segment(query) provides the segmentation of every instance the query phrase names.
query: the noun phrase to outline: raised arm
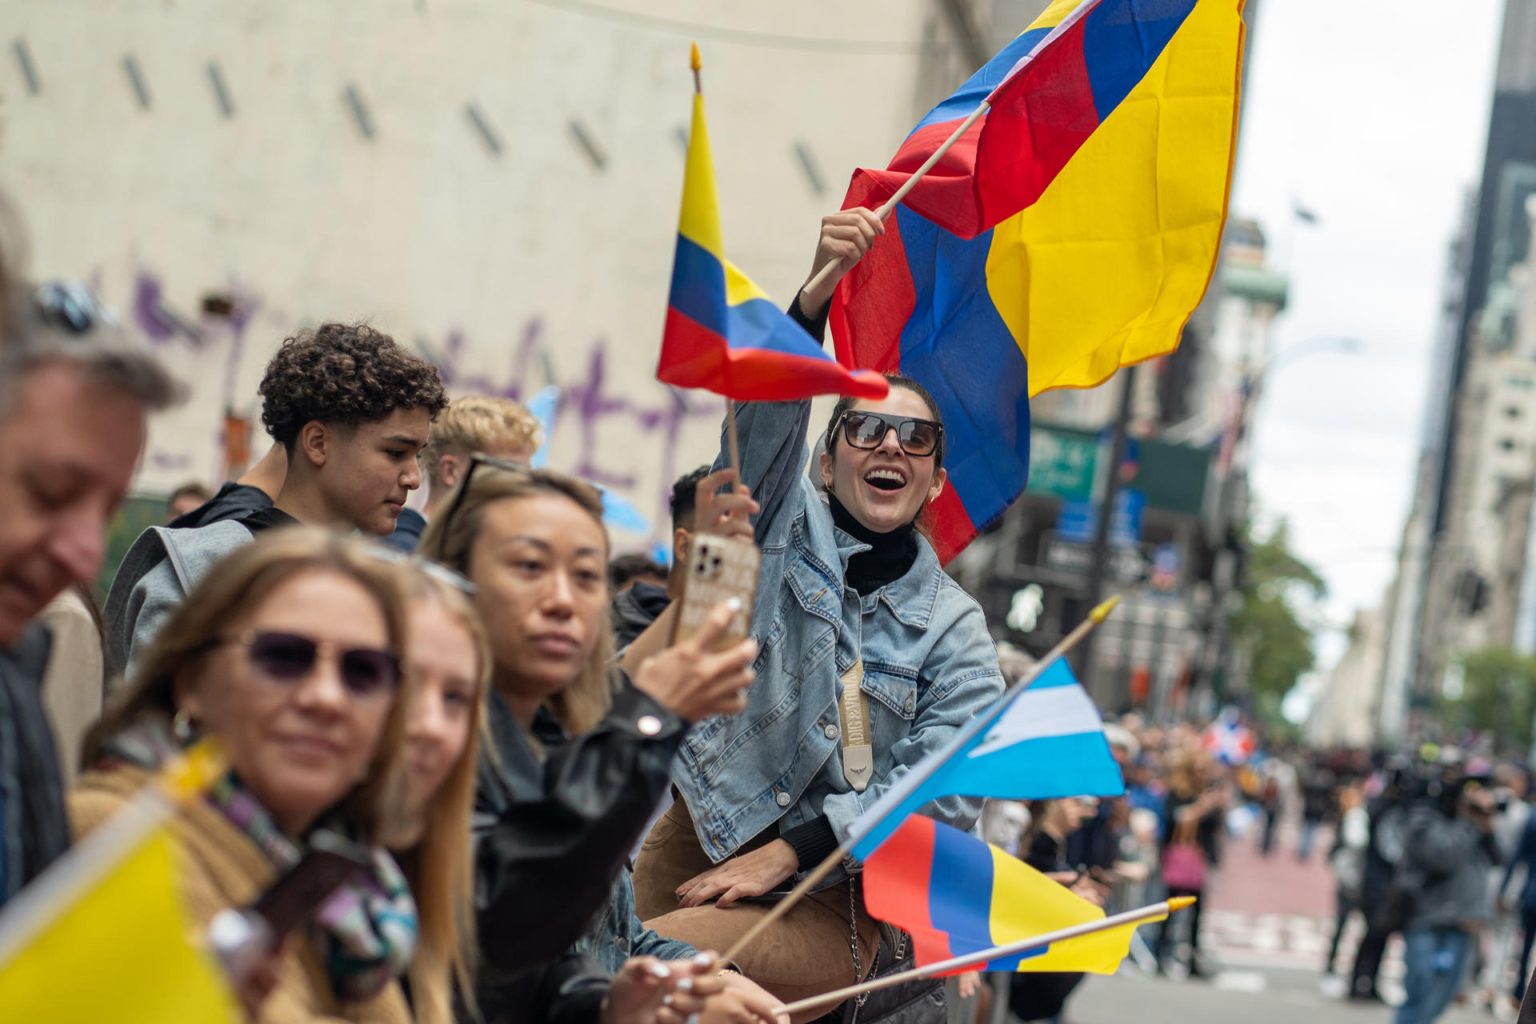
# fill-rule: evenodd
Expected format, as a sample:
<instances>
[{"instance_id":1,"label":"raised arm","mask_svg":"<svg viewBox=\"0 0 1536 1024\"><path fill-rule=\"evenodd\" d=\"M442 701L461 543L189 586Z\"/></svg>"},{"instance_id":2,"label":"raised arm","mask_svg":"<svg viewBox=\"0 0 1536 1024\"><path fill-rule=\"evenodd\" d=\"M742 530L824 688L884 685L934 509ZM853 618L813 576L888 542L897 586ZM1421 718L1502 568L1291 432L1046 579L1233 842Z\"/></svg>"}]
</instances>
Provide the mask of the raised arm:
<instances>
[{"instance_id":1,"label":"raised arm","mask_svg":"<svg viewBox=\"0 0 1536 1024\"><path fill-rule=\"evenodd\" d=\"M810 422L810 400L790 402L748 402L735 404L742 463L741 479L762 506L756 521L756 539L761 544L779 521L805 467L807 438ZM885 228L872 212L863 208L841 211L823 218L807 287L826 263L838 261L841 271L813 290L804 286L789 307L789 315L819 341L824 341L829 305L837 280L853 266ZM721 447L713 468L728 466L729 454L726 427L722 424Z\"/></svg>"}]
</instances>

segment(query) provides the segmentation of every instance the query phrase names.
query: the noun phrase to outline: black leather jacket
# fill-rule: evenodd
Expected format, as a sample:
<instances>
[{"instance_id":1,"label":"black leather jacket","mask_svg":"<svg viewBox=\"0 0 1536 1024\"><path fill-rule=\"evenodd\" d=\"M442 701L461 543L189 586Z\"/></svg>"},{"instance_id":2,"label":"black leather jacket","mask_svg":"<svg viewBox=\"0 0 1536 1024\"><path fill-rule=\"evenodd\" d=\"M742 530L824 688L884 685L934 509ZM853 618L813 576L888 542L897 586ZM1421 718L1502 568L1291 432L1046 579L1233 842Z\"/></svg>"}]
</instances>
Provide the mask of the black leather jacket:
<instances>
[{"instance_id":1,"label":"black leather jacket","mask_svg":"<svg viewBox=\"0 0 1536 1024\"><path fill-rule=\"evenodd\" d=\"M689 724L624 681L607 716L591 732L566 741L551 718L536 720L534 731L560 745L542 764L504 701L493 692L487 717L492 750L482 757L475 801L475 896L480 956L477 992L486 1021L594 1019L609 977L587 958L564 955L607 902L613 883L669 785L669 767Z\"/></svg>"}]
</instances>

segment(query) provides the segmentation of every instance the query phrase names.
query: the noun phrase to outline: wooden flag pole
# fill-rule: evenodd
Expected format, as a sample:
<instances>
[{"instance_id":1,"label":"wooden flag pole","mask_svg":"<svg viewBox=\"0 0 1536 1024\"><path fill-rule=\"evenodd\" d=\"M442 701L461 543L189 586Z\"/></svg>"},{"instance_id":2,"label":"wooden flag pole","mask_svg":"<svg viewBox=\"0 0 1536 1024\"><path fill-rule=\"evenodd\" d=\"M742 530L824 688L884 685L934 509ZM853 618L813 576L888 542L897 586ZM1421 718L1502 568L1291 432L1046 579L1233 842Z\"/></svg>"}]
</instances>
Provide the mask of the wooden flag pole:
<instances>
[{"instance_id":1,"label":"wooden flag pole","mask_svg":"<svg viewBox=\"0 0 1536 1024\"><path fill-rule=\"evenodd\" d=\"M719 970L734 962L735 958L769 927L780 919L850 854L853 843L844 842L830 854L718 959L714 969ZM1079 642L1108 617L1120 600L1118 596L1112 596L1092 610L1091 614L1028 671L1017 685L1019 690L1028 689L1049 666L1072 650ZM734 428L734 419L728 419L728 424Z\"/></svg>"},{"instance_id":2,"label":"wooden flag pole","mask_svg":"<svg viewBox=\"0 0 1536 1024\"><path fill-rule=\"evenodd\" d=\"M885 221L904 198L990 108L990 101L983 101L903 184L876 212L881 221ZM839 259L827 263L802 289L817 290L841 271L837 269L843 267L843 261Z\"/></svg>"},{"instance_id":3,"label":"wooden flag pole","mask_svg":"<svg viewBox=\"0 0 1536 1024\"><path fill-rule=\"evenodd\" d=\"M779 1009L777 1013L785 1016L826 1005L834 1005L856 996L901 984L984 964L994 960L1042 948L1054 943L1126 926L1161 919L1196 903L1196 897L1176 897L1163 902L1091 922L1036 936L1003 946L999 946L876 979L791 1003Z\"/></svg>"}]
</instances>

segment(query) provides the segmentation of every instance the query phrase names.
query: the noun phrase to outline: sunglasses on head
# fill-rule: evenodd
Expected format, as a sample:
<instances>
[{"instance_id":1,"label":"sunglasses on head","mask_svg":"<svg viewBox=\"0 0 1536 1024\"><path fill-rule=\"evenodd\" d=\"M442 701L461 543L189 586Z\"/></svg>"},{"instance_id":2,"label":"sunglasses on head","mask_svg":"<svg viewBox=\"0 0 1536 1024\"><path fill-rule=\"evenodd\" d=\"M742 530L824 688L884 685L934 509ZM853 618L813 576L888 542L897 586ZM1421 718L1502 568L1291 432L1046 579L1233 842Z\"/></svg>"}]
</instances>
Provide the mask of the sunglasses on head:
<instances>
[{"instance_id":1,"label":"sunglasses on head","mask_svg":"<svg viewBox=\"0 0 1536 1024\"><path fill-rule=\"evenodd\" d=\"M62 281L42 284L33 292L32 303L38 317L45 323L74 335L86 334L100 324L111 325L117 323L114 315L104 308L86 285L76 281Z\"/></svg>"},{"instance_id":2,"label":"sunglasses on head","mask_svg":"<svg viewBox=\"0 0 1536 1024\"><path fill-rule=\"evenodd\" d=\"M237 636L220 637L214 643L244 646L251 666L274 683L297 683L309 677L322 654L336 658L340 680L347 691L354 697L367 699L383 697L394 692L401 674L398 657L390 651L373 648L336 648L328 642L292 632L253 630Z\"/></svg>"},{"instance_id":3,"label":"sunglasses on head","mask_svg":"<svg viewBox=\"0 0 1536 1024\"><path fill-rule=\"evenodd\" d=\"M844 439L850 447L865 450L878 449L889 431L895 430L900 447L909 456L923 457L934 454L941 440L943 431L940 424L932 420L910 417L900 417L862 410L850 410L843 415L841 425Z\"/></svg>"},{"instance_id":4,"label":"sunglasses on head","mask_svg":"<svg viewBox=\"0 0 1536 1024\"><path fill-rule=\"evenodd\" d=\"M511 460L478 453L471 454L468 467L456 486L453 501L441 517L445 524L451 521L459 510L470 488L470 482L477 469L484 466L508 472L526 473L531 469L528 465Z\"/></svg>"}]
</instances>

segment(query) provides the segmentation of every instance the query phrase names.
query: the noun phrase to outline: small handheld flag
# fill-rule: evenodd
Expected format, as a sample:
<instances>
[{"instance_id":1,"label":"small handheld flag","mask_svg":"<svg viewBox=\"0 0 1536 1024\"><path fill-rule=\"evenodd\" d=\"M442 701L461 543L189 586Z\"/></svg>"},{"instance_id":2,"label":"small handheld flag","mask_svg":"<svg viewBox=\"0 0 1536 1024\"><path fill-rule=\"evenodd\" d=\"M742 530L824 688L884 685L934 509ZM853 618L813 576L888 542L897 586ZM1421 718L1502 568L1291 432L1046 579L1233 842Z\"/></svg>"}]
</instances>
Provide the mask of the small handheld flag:
<instances>
[{"instance_id":1,"label":"small handheld flag","mask_svg":"<svg viewBox=\"0 0 1536 1024\"><path fill-rule=\"evenodd\" d=\"M702 94L695 92L681 212L662 349L657 371L658 380L680 387L705 389L735 400L790 401L831 393L878 399L888 393L887 381L878 372L845 369L725 256ZM692 64L697 82L698 54L694 47Z\"/></svg>"},{"instance_id":2,"label":"small handheld flag","mask_svg":"<svg viewBox=\"0 0 1536 1024\"><path fill-rule=\"evenodd\" d=\"M1114 796L1124 793L1123 777L1105 738L1100 714L1063 659L1057 658L1026 688L1017 682L984 714L970 721L947 746L921 761L854 822L850 839L853 857L866 861L908 816L930 801L949 795L1019 799L1044 799L1083 795Z\"/></svg>"},{"instance_id":3,"label":"small handheld flag","mask_svg":"<svg viewBox=\"0 0 1536 1024\"><path fill-rule=\"evenodd\" d=\"M814 1008L833 1005L867 993L893 987L917 980L977 969L989 963L1048 948L1054 944L1126 927L1134 927L1166 919L1170 914L1186 909L1196 903L1195 897L1175 897L1159 903L1119 913L1113 916L1032 936L1006 944L899 972L883 975L864 982L793 1002L776 1009L777 1015L789 1017Z\"/></svg>"},{"instance_id":4,"label":"small handheld flag","mask_svg":"<svg viewBox=\"0 0 1536 1024\"><path fill-rule=\"evenodd\" d=\"M58 861L0 914L0 1020L76 1022L118 1020L151 1021L166 1024L232 1024L244 1019L222 971L198 938L184 906L178 877L182 852L169 826L172 803L190 800L225 770L223 759L204 746L189 751L187 757Z\"/></svg>"},{"instance_id":5,"label":"small handheld flag","mask_svg":"<svg viewBox=\"0 0 1536 1024\"><path fill-rule=\"evenodd\" d=\"M912 815L865 864L863 889L870 914L901 928L912 935L917 964L922 966L1012 943L1027 937L1105 919L1103 910L1009 854L961 831L921 815ZM1133 924L985 963L982 970L993 971L1114 973L1129 953Z\"/></svg>"}]
</instances>

